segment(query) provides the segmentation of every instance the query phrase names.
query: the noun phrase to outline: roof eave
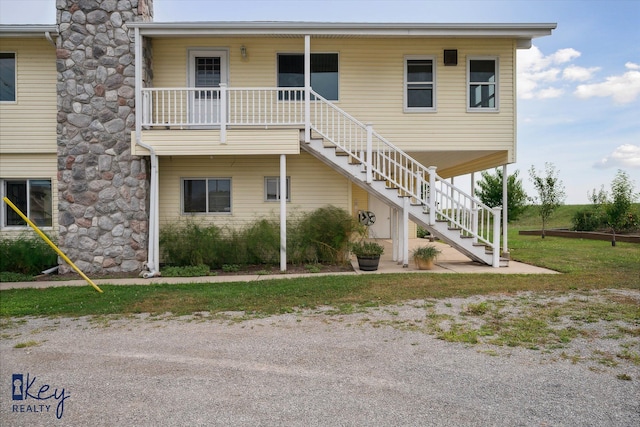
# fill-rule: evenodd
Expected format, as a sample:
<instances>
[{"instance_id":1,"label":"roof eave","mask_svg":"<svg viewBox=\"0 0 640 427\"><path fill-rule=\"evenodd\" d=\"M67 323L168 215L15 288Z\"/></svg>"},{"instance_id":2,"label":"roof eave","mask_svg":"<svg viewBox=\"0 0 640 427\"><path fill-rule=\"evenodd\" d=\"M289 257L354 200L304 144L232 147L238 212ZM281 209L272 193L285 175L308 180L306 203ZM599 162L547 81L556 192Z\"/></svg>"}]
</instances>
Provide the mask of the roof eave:
<instances>
[{"instance_id":1,"label":"roof eave","mask_svg":"<svg viewBox=\"0 0 640 427\"><path fill-rule=\"evenodd\" d=\"M329 23L307 22L233 22L229 21L221 22L140 22L130 23L129 26L140 29L141 35L152 36L241 35L248 36L302 36L306 35L317 36L384 37L461 37L465 38L482 37L530 39L549 35L558 25L554 23L511 24L481 24L471 23L437 24L383 23Z\"/></svg>"},{"instance_id":2,"label":"roof eave","mask_svg":"<svg viewBox=\"0 0 640 427\"><path fill-rule=\"evenodd\" d=\"M46 38L46 33L57 35L57 25L39 24L22 24L18 25L12 24L0 24L0 37L41 37Z\"/></svg>"}]
</instances>

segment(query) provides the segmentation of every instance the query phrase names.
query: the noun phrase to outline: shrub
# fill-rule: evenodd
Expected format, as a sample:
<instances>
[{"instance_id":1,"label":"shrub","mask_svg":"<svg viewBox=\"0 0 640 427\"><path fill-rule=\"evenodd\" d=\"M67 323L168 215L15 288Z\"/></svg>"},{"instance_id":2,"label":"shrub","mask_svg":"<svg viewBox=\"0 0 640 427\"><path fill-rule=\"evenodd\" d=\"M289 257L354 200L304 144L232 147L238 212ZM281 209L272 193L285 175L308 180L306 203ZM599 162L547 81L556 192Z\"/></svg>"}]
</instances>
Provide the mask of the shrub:
<instances>
[{"instance_id":1,"label":"shrub","mask_svg":"<svg viewBox=\"0 0 640 427\"><path fill-rule=\"evenodd\" d=\"M338 263L345 262L351 236L358 228L356 221L346 210L332 206L327 206L315 210L302 217L299 223L299 237L302 243L308 247L314 254L318 262L323 262ZM312 258L305 261L314 261Z\"/></svg>"},{"instance_id":2,"label":"shrub","mask_svg":"<svg viewBox=\"0 0 640 427\"><path fill-rule=\"evenodd\" d=\"M222 229L214 225L203 226L192 221L164 226L160 233L160 243L163 262L169 266L195 266L203 263L212 269L221 268L226 265L277 264L280 258L280 227L278 221L267 219L262 219L242 229ZM289 262L300 264L323 262L335 263L346 262L349 240L353 232L357 230L357 224L347 211L332 206L328 206L302 215L288 222L287 239L287 258Z\"/></svg>"},{"instance_id":3,"label":"shrub","mask_svg":"<svg viewBox=\"0 0 640 427\"><path fill-rule=\"evenodd\" d=\"M242 233L246 247L248 263L253 264L274 264L278 262L280 258L280 225L267 219L263 219L245 229Z\"/></svg>"},{"instance_id":4,"label":"shrub","mask_svg":"<svg viewBox=\"0 0 640 427\"><path fill-rule=\"evenodd\" d=\"M605 218L601 215L596 210L587 208L588 209L581 209L575 213L572 219L572 229L575 231L594 231L599 230L605 227L606 223Z\"/></svg>"},{"instance_id":5,"label":"shrub","mask_svg":"<svg viewBox=\"0 0 640 427\"><path fill-rule=\"evenodd\" d=\"M169 265L180 266L185 266L189 265L193 266L204 264L212 268L216 268L222 264L222 255L221 248L222 234L220 228L214 225L202 226L192 221L188 221L183 225L170 225L163 228L160 232L160 244L164 262Z\"/></svg>"},{"instance_id":6,"label":"shrub","mask_svg":"<svg viewBox=\"0 0 640 427\"><path fill-rule=\"evenodd\" d=\"M429 260L429 259L433 260L437 258L441 252L438 248L433 245L427 245L425 246L420 246L414 249L412 252L413 257L418 259Z\"/></svg>"},{"instance_id":7,"label":"shrub","mask_svg":"<svg viewBox=\"0 0 640 427\"><path fill-rule=\"evenodd\" d=\"M46 269L50 268L57 265L57 255L53 249L46 243L38 237L34 237L24 234L15 239L4 238L0 238L0 271L7 272L20 273L26 275L35 275Z\"/></svg>"},{"instance_id":8,"label":"shrub","mask_svg":"<svg viewBox=\"0 0 640 427\"><path fill-rule=\"evenodd\" d=\"M382 255L384 251L384 247L382 245L375 242L363 241L352 243L351 247L351 251L358 257L371 257L378 256Z\"/></svg>"},{"instance_id":9,"label":"shrub","mask_svg":"<svg viewBox=\"0 0 640 427\"><path fill-rule=\"evenodd\" d=\"M248 263L247 244L243 230L226 229L223 234L223 238L219 243L219 254L221 252L220 263L216 265L211 265L212 268L222 268L225 264L244 265Z\"/></svg>"}]
</instances>

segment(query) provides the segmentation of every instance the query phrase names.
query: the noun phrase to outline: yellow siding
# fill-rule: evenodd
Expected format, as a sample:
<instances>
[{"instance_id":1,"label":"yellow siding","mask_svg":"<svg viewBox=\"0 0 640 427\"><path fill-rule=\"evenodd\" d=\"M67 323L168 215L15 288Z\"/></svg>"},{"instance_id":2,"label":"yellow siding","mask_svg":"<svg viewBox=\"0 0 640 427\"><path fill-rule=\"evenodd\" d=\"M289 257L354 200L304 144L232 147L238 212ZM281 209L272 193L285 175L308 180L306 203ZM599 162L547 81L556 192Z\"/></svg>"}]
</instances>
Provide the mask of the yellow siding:
<instances>
[{"instance_id":1,"label":"yellow siding","mask_svg":"<svg viewBox=\"0 0 640 427\"><path fill-rule=\"evenodd\" d=\"M16 52L16 103L0 102L0 153L55 153L57 149L56 140L57 95L56 90L57 73L56 68L56 49L44 39L18 38L0 38L0 52Z\"/></svg>"},{"instance_id":2,"label":"yellow siding","mask_svg":"<svg viewBox=\"0 0 640 427\"><path fill-rule=\"evenodd\" d=\"M46 154L33 154L28 156L16 154L3 154L0 158L0 178L5 179L50 179L52 182L52 196L53 230L49 227L43 229L48 232L51 231L57 235L58 227L58 197L57 174L57 159L56 155ZM17 235L25 230L10 228L2 230L2 235ZM2 203L2 209L6 209L4 203Z\"/></svg>"},{"instance_id":3,"label":"yellow siding","mask_svg":"<svg viewBox=\"0 0 640 427\"><path fill-rule=\"evenodd\" d=\"M357 185L352 183L351 187L352 197L352 216L357 217L359 210L368 210L368 200L369 195L364 189Z\"/></svg>"},{"instance_id":4,"label":"yellow siding","mask_svg":"<svg viewBox=\"0 0 640 427\"><path fill-rule=\"evenodd\" d=\"M311 52L339 52L340 82L340 99L336 104L361 121L373 123L376 130L396 145L408 151L455 150L473 150L508 151L511 160L515 146L515 92L514 69L515 42L507 39L377 39L337 39L311 38ZM163 38L153 40L155 87L179 87L187 84L187 48L223 48L229 50L229 85L236 87L276 87L276 53L302 53L304 49L303 39L259 38ZM436 56L436 112L405 113L403 109L404 99L403 87L405 55ZM499 112L467 112L467 60L468 56L493 56L499 59ZM443 63L444 48L458 50L458 65L445 67ZM248 57L243 60L240 56L240 45L247 47Z\"/></svg>"},{"instance_id":5,"label":"yellow siding","mask_svg":"<svg viewBox=\"0 0 640 427\"><path fill-rule=\"evenodd\" d=\"M264 202L264 178L268 176L279 176L280 156L268 156L223 156L161 157L159 162L160 210L160 220L162 224L193 218L197 221L208 222L221 226L241 227L260 218L279 219L279 202ZM291 180L291 202L287 203L288 218L292 218L299 212L312 210L329 204L349 210L350 206L349 193L349 181L309 155L303 153L295 156L287 156L287 175ZM199 178L197 177L232 178L232 214L181 214L181 178Z\"/></svg>"},{"instance_id":6,"label":"yellow siding","mask_svg":"<svg viewBox=\"0 0 640 427\"><path fill-rule=\"evenodd\" d=\"M158 155L254 155L279 154L298 154L300 150L300 134L298 129L228 129L227 134L227 141L224 145L220 141L220 130L154 130L142 132L142 141L155 149ZM135 135L132 135L132 153L139 155L148 155L149 151L135 144Z\"/></svg>"}]
</instances>

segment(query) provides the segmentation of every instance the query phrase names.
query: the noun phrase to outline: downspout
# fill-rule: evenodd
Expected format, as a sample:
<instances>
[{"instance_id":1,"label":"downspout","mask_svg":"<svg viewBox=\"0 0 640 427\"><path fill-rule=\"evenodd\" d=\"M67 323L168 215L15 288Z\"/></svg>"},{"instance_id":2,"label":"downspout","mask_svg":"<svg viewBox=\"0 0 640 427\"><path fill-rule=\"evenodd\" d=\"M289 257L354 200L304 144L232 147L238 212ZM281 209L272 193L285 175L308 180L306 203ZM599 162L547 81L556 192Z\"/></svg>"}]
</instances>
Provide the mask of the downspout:
<instances>
[{"instance_id":1,"label":"downspout","mask_svg":"<svg viewBox=\"0 0 640 427\"><path fill-rule=\"evenodd\" d=\"M49 31L46 31L44 34L45 37L49 43L53 46L57 48L56 42L53 40Z\"/></svg>"},{"instance_id":2,"label":"downspout","mask_svg":"<svg viewBox=\"0 0 640 427\"><path fill-rule=\"evenodd\" d=\"M158 200L158 157L153 147L142 142L141 136L142 102L142 95L141 91L142 85L142 46L139 28L135 28L135 100L136 110L135 133L136 144L146 149L150 152L151 167L150 186L149 225L148 256L146 264L147 271L142 273L142 278L150 278L160 276L159 265L159 235L158 212L159 205Z\"/></svg>"}]
</instances>

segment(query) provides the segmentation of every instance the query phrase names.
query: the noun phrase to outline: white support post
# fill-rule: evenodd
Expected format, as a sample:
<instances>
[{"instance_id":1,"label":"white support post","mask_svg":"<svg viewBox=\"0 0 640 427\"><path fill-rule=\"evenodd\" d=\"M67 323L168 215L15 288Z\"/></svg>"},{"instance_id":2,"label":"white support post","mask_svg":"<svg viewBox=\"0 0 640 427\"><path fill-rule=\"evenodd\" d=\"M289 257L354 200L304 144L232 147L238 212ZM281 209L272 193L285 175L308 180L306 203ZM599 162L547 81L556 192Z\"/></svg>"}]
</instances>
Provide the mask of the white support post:
<instances>
[{"instance_id":1,"label":"white support post","mask_svg":"<svg viewBox=\"0 0 640 427\"><path fill-rule=\"evenodd\" d=\"M429 215L429 225L435 225L436 219L436 192L435 183L436 171L437 167L433 166L428 167L429 175L429 195L428 199Z\"/></svg>"},{"instance_id":2,"label":"white support post","mask_svg":"<svg viewBox=\"0 0 640 427\"><path fill-rule=\"evenodd\" d=\"M311 132L311 76L311 65L310 63L311 59L310 35L305 35L304 69L305 97L305 142L310 144Z\"/></svg>"},{"instance_id":3,"label":"white support post","mask_svg":"<svg viewBox=\"0 0 640 427\"><path fill-rule=\"evenodd\" d=\"M403 261L403 256L404 240L403 242L404 235L403 231L404 227L403 220L404 217L403 213L402 208L398 208L397 219L397 224L398 252L396 262L400 265Z\"/></svg>"},{"instance_id":4,"label":"white support post","mask_svg":"<svg viewBox=\"0 0 640 427\"><path fill-rule=\"evenodd\" d=\"M227 115L227 84L223 83L220 83L220 103L219 107L220 117L220 141L222 144L226 144L226 137Z\"/></svg>"},{"instance_id":5,"label":"white support post","mask_svg":"<svg viewBox=\"0 0 640 427\"><path fill-rule=\"evenodd\" d=\"M391 227L392 249L392 261L396 262L400 260L399 251L399 231L398 212L397 208L391 208Z\"/></svg>"},{"instance_id":6,"label":"white support post","mask_svg":"<svg viewBox=\"0 0 640 427\"><path fill-rule=\"evenodd\" d=\"M402 260L403 268L408 268L409 258L409 248L408 250L409 242L409 206L409 197L403 197L403 201L402 216L403 214L402 223L402 232L403 236L402 241L403 241L402 250Z\"/></svg>"},{"instance_id":7,"label":"white support post","mask_svg":"<svg viewBox=\"0 0 640 427\"><path fill-rule=\"evenodd\" d=\"M373 128L371 124L367 124L366 127L367 132L366 151L366 159L365 163L366 171L366 183L371 184L373 180L372 169L373 164L372 163L372 146Z\"/></svg>"},{"instance_id":8,"label":"white support post","mask_svg":"<svg viewBox=\"0 0 640 427\"><path fill-rule=\"evenodd\" d=\"M507 255L509 251L508 246L508 240L507 236L508 230L508 180L507 167L506 163L503 167L503 195L502 202L503 210L502 217L503 239L503 254Z\"/></svg>"},{"instance_id":9,"label":"white support post","mask_svg":"<svg viewBox=\"0 0 640 427\"><path fill-rule=\"evenodd\" d=\"M286 246L287 238L286 211L287 195L286 172L286 155L282 154L280 157L280 270L284 272L287 268L287 244Z\"/></svg>"},{"instance_id":10,"label":"white support post","mask_svg":"<svg viewBox=\"0 0 640 427\"><path fill-rule=\"evenodd\" d=\"M493 215L493 232L492 241L493 245L492 264L493 268L498 268L500 265L500 227L501 213L502 207L496 207L492 209Z\"/></svg>"}]
</instances>

